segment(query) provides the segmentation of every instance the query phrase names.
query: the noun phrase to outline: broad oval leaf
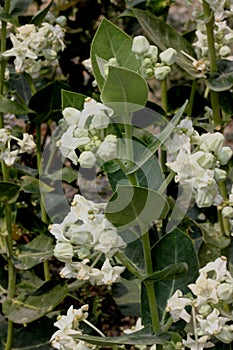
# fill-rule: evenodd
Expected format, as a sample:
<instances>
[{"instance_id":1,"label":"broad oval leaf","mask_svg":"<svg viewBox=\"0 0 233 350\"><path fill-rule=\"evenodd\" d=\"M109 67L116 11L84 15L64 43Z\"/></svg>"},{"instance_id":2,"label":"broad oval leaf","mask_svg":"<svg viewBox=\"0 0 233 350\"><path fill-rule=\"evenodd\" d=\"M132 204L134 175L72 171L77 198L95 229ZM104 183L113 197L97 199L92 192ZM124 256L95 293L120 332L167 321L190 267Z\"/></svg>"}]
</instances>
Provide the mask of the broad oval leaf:
<instances>
[{"instance_id":1,"label":"broad oval leaf","mask_svg":"<svg viewBox=\"0 0 233 350\"><path fill-rule=\"evenodd\" d=\"M30 111L27 105L22 103L22 102L20 103L16 101L13 101L1 95L0 96L0 112L7 113L15 114L17 115L22 114L26 114L30 112Z\"/></svg>"},{"instance_id":2,"label":"broad oval leaf","mask_svg":"<svg viewBox=\"0 0 233 350\"><path fill-rule=\"evenodd\" d=\"M18 245L15 253L14 260L14 264L17 269L23 270L27 270L51 257L53 254L55 245L54 242L54 238L45 234L41 233L40 235L35 238L27 244L23 245Z\"/></svg>"},{"instance_id":3,"label":"broad oval leaf","mask_svg":"<svg viewBox=\"0 0 233 350\"><path fill-rule=\"evenodd\" d=\"M199 72L193 67L192 61L183 54L182 51L191 56L195 58L195 53L193 48L191 44L187 40L177 33L177 31L164 22L161 18L155 16L151 13L146 11L134 8L132 11L144 31L150 40L163 51L171 47L177 50L177 58L176 63L184 70L194 77L200 77L204 74Z\"/></svg>"},{"instance_id":4,"label":"broad oval leaf","mask_svg":"<svg viewBox=\"0 0 233 350\"><path fill-rule=\"evenodd\" d=\"M207 80L207 83L210 89L218 92L228 90L233 86L233 61L221 59L223 60L217 60L218 72L214 73L213 72Z\"/></svg>"},{"instance_id":5,"label":"broad oval leaf","mask_svg":"<svg viewBox=\"0 0 233 350\"><path fill-rule=\"evenodd\" d=\"M118 185L116 191L110 199L107 205L106 212L106 216L109 221L114 225L120 229L124 229L138 225L143 226L150 224L153 221L165 217L169 209L169 206L166 198L159 193L153 190L148 189L143 187L139 187L126 185Z\"/></svg>"},{"instance_id":6,"label":"broad oval leaf","mask_svg":"<svg viewBox=\"0 0 233 350\"><path fill-rule=\"evenodd\" d=\"M18 197L20 189L20 187L19 185L8 182L0 181L0 200L8 202L10 204L16 201Z\"/></svg>"},{"instance_id":7,"label":"broad oval leaf","mask_svg":"<svg viewBox=\"0 0 233 350\"><path fill-rule=\"evenodd\" d=\"M112 58L115 58L120 66L133 70L137 70L139 66L139 61L135 58L135 54L131 51L132 43L132 38L124 32L119 28L106 19L104 18L101 22L97 30L91 45L91 58L94 75L97 82L99 88L102 90L105 80L101 72L97 59L99 57L102 59L107 61Z\"/></svg>"},{"instance_id":8,"label":"broad oval leaf","mask_svg":"<svg viewBox=\"0 0 233 350\"><path fill-rule=\"evenodd\" d=\"M41 287L33 292L19 295L17 298L11 299L6 299L3 305L3 312L7 317L7 318L15 323L22 324L29 323L43 316L47 313L51 311L64 299L68 292L68 288L66 282L49 281L44 283Z\"/></svg>"},{"instance_id":9,"label":"broad oval leaf","mask_svg":"<svg viewBox=\"0 0 233 350\"><path fill-rule=\"evenodd\" d=\"M142 76L135 72L126 68L116 67L111 66L109 69L108 75L102 90L101 97L103 103L114 109L115 112L118 116L123 118L123 122L125 122L125 118L132 113L141 109L145 106L148 96L148 88L147 84L145 80Z\"/></svg>"}]
</instances>

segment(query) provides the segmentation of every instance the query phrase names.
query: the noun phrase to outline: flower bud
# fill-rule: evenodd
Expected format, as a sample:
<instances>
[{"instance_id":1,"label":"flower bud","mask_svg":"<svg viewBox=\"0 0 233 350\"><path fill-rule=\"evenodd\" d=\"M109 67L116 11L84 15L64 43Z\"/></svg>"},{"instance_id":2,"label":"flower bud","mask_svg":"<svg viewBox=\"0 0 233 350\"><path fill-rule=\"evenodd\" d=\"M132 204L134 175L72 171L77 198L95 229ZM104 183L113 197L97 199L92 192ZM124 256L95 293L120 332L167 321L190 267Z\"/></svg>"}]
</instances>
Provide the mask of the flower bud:
<instances>
[{"instance_id":1,"label":"flower bud","mask_svg":"<svg viewBox=\"0 0 233 350\"><path fill-rule=\"evenodd\" d=\"M162 66L160 67L156 67L154 70L154 74L156 79L160 80L164 80L168 75L171 71L170 67L168 66Z\"/></svg>"},{"instance_id":2,"label":"flower bud","mask_svg":"<svg viewBox=\"0 0 233 350\"><path fill-rule=\"evenodd\" d=\"M212 309L210 305L206 304L202 304L198 309L199 315L200 313L203 317L207 317L212 311Z\"/></svg>"},{"instance_id":3,"label":"flower bud","mask_svg":"<svg viewBox=\"0 0 233 350\"><path fill-rule=\"evenodd\" d=\"M222 149L216 153L216 156L219 161L222 165L226 165L231 158L233 153L231 148L227 146L226 147L222 147Z\"/></svg>"},{"instance_id":4,"label":"flower bud","mask_svg":"<svg viewBox=\"0 0 233 350\"><path fill-rule=\"evenodd\" d=\"M220 48L219 53L219 54L221 57L225 57L229 55L230 55L231 51L230 47L226 45L224 45Z\"/></svg>"},{"instance_id":5,"label":"flower bud","mask_svg":"<svg viewBox=\"0 0 233 350\"><path fill-rule=\"evenodd\" d=\"M226 301L228 303L232 303L233 301L233 284L231 283L222 283L218 286L217 291L218 295L220 299Z\"/></svg>"},{"instance_id":6,"label":"flower bud","mask_svg":"<svg viewBox=\"0 0 233 350\"><path fill-rule=\"evenodd\" d=\"M215 171L214 176L214 177L217 182L226 180L227 173L225 172L227 171L217 168L215 168L214 173Z\"/></svg>"},{"instance_id":7,"label":"flower bud","mask_svg":"<svg viewBox=\"0 0 233 350\"><path fill-rule=\"evenodd\" d=\"M200 157L197 160L197 162L202 168L207 169L211 168L213 164L213 162L215 158L211 153L207 152L198 152L196 153L200 153Z\"/></svg>"},{"instance_id":8,"label":"flower bud","mask_svg":"<svg viewBox=\"0 0 233 350\"><path fill-rule=\"evenodd\" d=\"M60 16L58 17L57 17L55 21L56 21L56 23L60 25L62 27L63 27L67 24L67 20L65 16Z\"/></svg>"},{"instance_id":9,"label":"flower bud","mask_svg":"<svg viewBox=\"0 0 233 350\"><path fill-rule=\"evenodd\" d=\"M107 127L109 123L109 117L104 113L102 113L94 116L90 125L90 129L103 129Z\"/></svg>"},{"instance_id":10,"label":"flower bud","mask_svg":"<svg viewBox=\"0 0 233 350\"><path fill-rule=\"evenodd\" d=\"M116 143L114 142L106 141L106 140L99 146L97 154L101 157L100 158L106 162L113 159L117 157L117 150Z\"/></svg>"},{"instance_id":11,"label":"flower bud","mask_svg":"<svg viewBox=\"0 0 233 350\"><path fill-rule=\"evenodd\" d=\"M233 335L232 326L228 325L224 325L220 333L216 334L215 337L222 342L225 343L229 344L230 343L233 341Z\"/></svg>"},{"instance_id":12,"label":"flower bud","mask_svg":"<svg viewBox=\"0 0 233 350\"><path fill-rule=\"evenodd\" d=\"M44 49L43 51L45 59L51 61L56 59L57 58L57 54L55 50L49 49Z\"/></svg>"},{"instance_id":13,"label":"flower bud","mask_svg":"<svg viewBox=\"0 0 233 350\"><path fill-rule=\"evenodd\" d=\"M78 160L81 167L86 168L91 168L95 165L96 159L94 154L90 151L83 151L80 156Z\"/></svg>"},{"instance_id":14,"label":"flower bud","mask_svg":"<svg viewBox=\"0 0 233 350\"><path fill-rule=\"evenodd\" d=\"M214 133L207 133L200 136L200 149L204 151L214 152L215 154L221 150L223 146L224 138L223 134L219 133L220 132L216 132Z\"/></svg>"},{"instance_id":15,"label":"flower bud","mask_svg":"<svg viewBox=\"0 0 233 350\"><path fill-rule=\"evenodd\" d=\"M68 107L64 109L62 113L65 120L68 126L70 126L79 122L81 113L80 111L76 109L71 107Z\"/></svg>"},{"instance_id":16,"label":"flower bud","mask_svg":"<svg viewBox=\"0 0 233 350\"><path fill-rule=\"evenodd\" d=\"M172 48L169 48L167 49L161 53L160 52L159 58L160 56L161 61L168 65L171 65L175 63L177 56L177 52L176 50Z\"/></svg>"},{"instance_id":17,"label":"flower bud","mask_svg":"<svg viewBox=\"0 0 233 350\"><path fill-rule=\"evenodd\" d=\"M148 41L144 36L140 35L135 37L134 36L132 47L132 52L137 53L135 54L144 55L142 54L147 53L150 47L150 45Z\"/></svg>"},{"instance_id":18,"label":"flower bud","mask_svg":"<svg viewBox=\"0 0 233 350\"><path fill-rule=\"evenodd\" d=\"M233 218L233 208L229 206L227 206L222 209L222 213L223 217L228 218Z\"/></svg>"},{"instance_id":19,"label":"flower bud","mask_svg":"<svg viewBox=\"0 0 233 350\"><path fill-rule=\"evenodd\" d=\"M149 49L146 55L147 57L151 57L149 58L154 62L152 63L156 63L158 58L158 48L154 45L150 45Z\"/></svg>"},{"instance_id":20,"label":"flower bud","mask_svg":"<svg viewBox=\"0 0 233 350\"><path fill-rule=\"evenodd\" d=\"M54 252L55 257L59 260L63 262L67 262L71 261L71 260L73 256L73 248L71 244L70 243L66 243L58 242L55 247Z\"/></svg>"}]
</instances>

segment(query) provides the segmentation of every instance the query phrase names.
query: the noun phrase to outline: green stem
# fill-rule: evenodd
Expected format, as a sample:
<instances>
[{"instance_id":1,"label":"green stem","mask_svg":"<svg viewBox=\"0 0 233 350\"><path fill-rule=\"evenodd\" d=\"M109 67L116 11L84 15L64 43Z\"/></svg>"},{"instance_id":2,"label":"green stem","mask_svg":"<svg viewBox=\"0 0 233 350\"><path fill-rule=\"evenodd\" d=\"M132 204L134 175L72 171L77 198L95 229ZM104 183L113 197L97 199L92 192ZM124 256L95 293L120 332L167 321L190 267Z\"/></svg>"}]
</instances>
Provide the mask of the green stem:
<instances>
[{"instance_id":1,"label":"green stem","mask_svg":"<svg viewBox=\"0 0 233 350\"><path fill-rule=\"evenodd\" d=\"M222 208L220 209L218 209L218 216L220 220L220 224L221 230L223 235L226 236L230 237L231 236L231 232L229 220L228 218L223 217L222 212ZM225 202L228 198L227 193L226 181L220 181L218 184L220 194L222 197Z\"/></svg>"},{"instance_id":2,"label":"green stem","mask_svg":"<svg viewBox=\"0 0 233 350\"><path fill-rule=\"evenodd\" d=\"M128 169L132 166L134 165L134 156L132 136L132 125L127 123L124 124L125 132L126 151L126 156L128 164ZM133 185L137 186L137 181L136 174L134 173L127 175L128 179L131 183Z\"/></svg>"},{"instance_id":3,"label":"green stem","mask_svg":"<svg viewBox=\"0 0 233 350\"><path fill-rule=\"evenodd\" d=\"M143 282L146 288L149 305L152 324L153 330L155 333L160 331L160 325L158 311L157 302L154 287L154 281L148 280L147 280ZM150 242L149 233L147 230L146 232L142 234L142 239L144 254L146 273L147 276L153 274L153 269L151 255L151 247Z\"/></svg>"},{"instance_id":4,"label":"green stem","mask_svg":"<svg viewBox=\"0 0 233 350\"><path fill-rule=\"evenodd\" d=\"M167 114L168 110L168 106L167 89L167 80L166 78L161 81L161 97L162 107L166 114Z\"/></svg>"},{"instance_id":5,"label":"green stem","mask_svg":"<svg viewBox=\"0 0 233 350\"><path fill-rule=\"evenodd\" d=\"M187 113L190 118L192 117L194 103L195 95L197 84L197 79L194 79L192 83L191 91L190 96L188 107L188 109Z\"/></svg>"},{"instance_id":6,"label":"green stem","mask_svg":"<svg viewBox=\"0 0 233 350\"><path fill-rule=\"evenodd\" d=\"M36 137L37 157L37 166L39 174L41 173L42 162L42 158L41 139L41 129L40 125L36 125ZM41 219L44 223L48 223L47 220L47 215L45 207L44 198L43 194L41 192L40 194L40 203L41 215ZM43 264L44 266L44 275L45 281L49 281L50 279L50 273L49 264L48 260L45 260Z\"/></svg>"},{"instance_id":7,"label":"green stem","mask_svg":"<svg viewBox=\"0 0 233 350\"><path fill-rule=\"evenodd\" d=\"M128 270L129 271L136 277L141 280L145 278L145 277L135 264L133 264L131 260L123 253L119 251L115 254L115 256Z\"/></svg>"},{"instance_id":8,"label":"green stem","mask_svg":"<svg viewBox=\"0 0 233 350\"><path fill-rule=\"evenodd\" d=\"M215 47L214 28L214 14L211 10L209 5L206 0L203 0L202 3L204 14L206 30L208 47L208 52L210 67L210 73L214 73L217 72L217 63ZM218 93L216 92L211 90L210 92L210 96L213 113L213 118L215 126L219 128L221 127L221 116L219 104L219 100Z\"/></svg>"}]
</instances>

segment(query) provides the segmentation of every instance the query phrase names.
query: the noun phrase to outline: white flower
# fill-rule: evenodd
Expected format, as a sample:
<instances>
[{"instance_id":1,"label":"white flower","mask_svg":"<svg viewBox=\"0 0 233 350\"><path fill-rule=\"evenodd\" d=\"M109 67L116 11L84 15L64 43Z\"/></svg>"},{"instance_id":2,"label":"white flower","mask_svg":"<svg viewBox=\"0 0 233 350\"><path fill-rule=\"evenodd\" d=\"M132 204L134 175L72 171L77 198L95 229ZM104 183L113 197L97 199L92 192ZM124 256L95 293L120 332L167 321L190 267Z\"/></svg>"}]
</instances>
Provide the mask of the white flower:
<instances>
[{"instance_id":1,"label":"white flower","mask_svg":"<svg viewBox=\"0 0 233 350\"><path fill-rule=\"evenodd\" d=\"M91 168L95 165L96 161L96 158L94 154L90 151L83 151L80 156L79 155L78 161L81 167L86 168Z\"/></svg>"},{"instance_id":2,"label":"white flower","mask_svg":"<svg viewBox=\"0 0 233 350\"><path fill-rule=\"evenodd\" d=\"M204 304L208 301L212 301L214 303L218 303L219 299L218 298L217 291L218 281L205 277L207 276L205 272L201 272L201 270L200 269L200 274L195 283L191 284L188 285L189 288L197 298L196 301L196 305L199 306L202 304Z\"/></svg>"},{"instance_id":3,"label":"white flower","mask_svg":"<svg viewBox=\"0 0 233 350\"><path fill-rule=\"evenodd\" d=\"M0 131L0 149L5 148L6 144L10 138L9 132L4 128L1 128Z\"/></svg>"},{"instance_id":4,"label":"white flower","mask_svg":"<svg viewBox=\"0 0 233 350\"><path fill-rule=\"evenodd\" d=\"M122 248L126 246L126 245L122 238L118 234L116 230L112 229L105 231L101 234L99 239L99 243L95 245L95 250L97 250L106 254L109 256L111 256L115 254L118 250L120 248Z\"/></svg>"},{"instance_id":5,"label":"white flower","mask_svg":"<svg viewBox=\"0 0 233 350\"><path fill-rule=\"evenodd\" d=\"M22 41L18 40L16 36L15 35L11 33L10 36L13 46L12 48L8 50L3 53L3 56L7 57L11 56L15 56L16 57L14 62L15 66L16 72L22 72L24 68L24 60L27 58L37 59L37 55L29 49L29 47L30 39L28 38Z\"/></svg>"},{"instance_id":6,"label":"white flower","mask_svg":"<svg viewBox=\"0 0 233 350\"><path fill-rule=\"evenodd\" d=\"M144 325L142 325L142 321L141 317L139 317L136 322L135 326L134 326L130 329L125 329L124 332L126 334L130 334L140 330L144 328Z\"/></svg>"},{"instance_id":7,"label":"white flower","mask_svg":"<svg viewBox=\"0 0 233 350\"><path fill-rule=\"evenodd\" d=\"M191 319L191 317L187 312L185 309L185 308L187 305L191 305L192 301L188 298L182 297L182 292L178 289L173 295L173 296L169 298L167 302L166 311L170 313L174 321L175 322L176 322L180 319L182 319L189 323Z\"/></svg>"},{"instance_id":8,"label":"white flower","mask_svg":"<svg viewBox=\"0 0 233 350\"><path fill-rule=\"evenodd\" d=\"M20 148L20 153L28 152L29 153L33 151L36 147L36 145L33 139L33 136L26 133L23 133L23 139L18 141L18 144Z\"/></svg>"},{"instance_id":9,"label":"white flower","mask_svg":"<svg viewBox=\"0 0 233 350\"><path fill-rule=\"evenodd\" d=\"M214 335L214 336L220 333L221 332L223 327L228 320L228 318L219 316L220 314L218 310L216 309L215 309L205 318L201 315L197 315L196 318L199 324L199 326L198 331L200 335Z\"/></svg>"},{"instance_id":10,"label":"white flower","mask_svg":"<svg viewBox=\"0 0 233 350\"><path fill-rule=\"evenodd\" d=\"M207 335L200 337L197 341L192 339L188 333L187 338L187 340L183 340L182 342L185 346L186 347L190 348L192 350L203 350L205 348L210 348L214 346L214 344L210 342L208 342L209 338L208 335Z\"/></svg>"},{"instance_id":11,"label":"white flower","mask_svg":"<svg viewBox=\"0 0 233 350\"><path fill-rule=\"evenodd\" d=\"M2 159L5 163L9 167L13 165L16 160L19 153L19 151L18 150L10 151L10 149L8 148L0 155L0 159Z\"/></svg>"},{"instance_id":12,"label":"white flower","mask_svg":"<svg viewBox=\"0 0 233 350\"><path fill-rule=\"evenodd\" d=\"M120 275L125 269L125 267L121 266L116 266L112 267L108 258L107 258L104 263L101 269L102 275L103 273L102 282L104 284L111 285L111 284L116 282L119 280L120 276Z\"/></svg>"},{"instance_id":13,"label":"white flower","mask_svg":"<svg viewBox=\"0 0 233 350\"><path fill-rule=\"evenodd\" d=\"M205 266L199 270L200 274L205 274L206 276L209 272L213 273L213 277L212 278L219 282L221 282L225 280L225 278L232 278L228 270L227 269L227 261L226 257L222 256L218 258L215 261L207 263L206 266Z\"/></svg>"},{"instance_id":14,"label":"white flower","mask_svg":"<svg viewBox=\"0 0 233 350\"><path fill-rule=\"evenodd\" d=\"M233 153L231 148L227 146L226 147L222 147L222 149L216 153L216 156L219 161L221 164L222 165L226 165L229 161L231 158Z\"/></svg>"}]
</instances>

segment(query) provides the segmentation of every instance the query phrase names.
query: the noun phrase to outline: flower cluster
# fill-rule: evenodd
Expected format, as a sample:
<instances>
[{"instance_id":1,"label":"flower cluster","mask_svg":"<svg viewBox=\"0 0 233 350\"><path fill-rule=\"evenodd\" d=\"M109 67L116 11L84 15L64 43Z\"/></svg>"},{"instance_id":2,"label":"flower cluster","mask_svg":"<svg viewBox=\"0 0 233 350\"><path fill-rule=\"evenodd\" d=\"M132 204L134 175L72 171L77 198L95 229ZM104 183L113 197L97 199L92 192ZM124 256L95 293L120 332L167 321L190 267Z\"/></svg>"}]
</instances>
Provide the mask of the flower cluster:
<instances>
[{"instance_id":1,"label":"flower cluster","mask_svg":"<svg viewBox=\"0 0 233 350\"><path fill-rule=\"evenodd\" d=\"M227 259L222 256L199 270L199 276L196 281L188 286L192 293L185 295L178 289L173 296L168 299L166 311L170 313L175 323L182 318L186 323L185 330L187 334L187 340L183 340L183 344L192 350L197 349L202 350L202 349L214 346L214 342L218 340L224 343L231 343L233 339L232 306L233 300L233 278L227 268Z\"/></svg>"},{"instance_id":2,"label":"flower cluster","mask_svg":"<svg viewBox=\"0 0 233 350\"><path fill-rule=\"evenodd\" d=\"M78 309L74 309L72 304L68 310L66 315L58 316L58 320L54 324L59 330L54 333L50 339L52 347L56 349L63 350L82 350L93 349L96 347L82 341L74 340L73 336L82 334L82 330L80 328L80 322L85 321L88 316L88 310L89 306L87 304L82 306L82 307Z\"/></svg>"},{"instance_id":3,"label":"flower cluster","mask_svg":"<svg viewBox=\"0 0 233 350\"><path fill-rule=\"evenodd\" d=\"M1 130L0 128L0 159L4 161L4 163L8 166L12 166L16 160L19 154L24 153L30 153L36 148L36 144L33 140L33 136L26 133L23 133L23 139L20 139L11 134L7 129L2 128ZM11 142L16 141L16 143L13 150L12 150Z\"/></svg>"},{"instance_id":4,"label":"flower cluster","mask_svg":"<svg viewBox=\"0 0 233 350\"><path fill-rule=\"evenodd\" d=\"M67 129L63 134L61 138L57 143L63 156L68 158L75 164L79 163L84 168L92 168L98 160L100 164L101 164L117 157L117 139L115 135L111 134L105 135L105 130L108 126L110 122L110 118L113 114L113 110L101 103L97 102L93 99L87 98L84 104L84 108L81 112L77 109L69 107L65 108L63 112L64 119ZM78 157L76 152L77 148L81 153L79 157Z\"/></svg>"},{"instance_id":5,"label":"flower cluster","mask_svg":"<svg viewBox=\"0 0 233 350\"><path fill-rule=\"evenodd\" d=\"M226 165L232 156L232 151L230 147L224 145L224 135L218 132L214 133L206 133L199 135L193 128L191 120L185 118L176 128L172 137L167 140L165 144L170 155L170 161L166 163L168 167L177 174L174 180L182 185L188 185L193 192L197 206L200 207L207 207L220 204L222 200L218 190L218 182L226 179L226 171L220 168L221 166Z\"/></svg>"},{"instance_id":6,"label":"flower cluster","mask_svg":"<svg viewBox=\"0 0 233 350\"><path fill-rule=\"evenodd\" d=\"M61 276L67 278L75 278L79 280L85 280L97 285L106 284L110 285L118 280L120 275L125 269L121 266L112 266L110 261L115 253L120 249L125 247L125 243L118 233L116 229L105 217L104 212L105 204L98 204L86 199L80 195L75 195L70 211L61 224L50 225L49 230L55 237L57 241L54 251L54 255L61 261L65 263L65 267L60 272ZM96 263L100 264L100 259L103 254L105 255L105 260L101 268L97 268ZM93 263L88 265L92 259Z\"/></svg>"},{"instance_id":7,"label":"flower cluster","mask_svg":"<svg viewBox=\"0 0 233 350\"><path fill-rule=\"evenodd\" d=\"M159 54L158 53L158 48L154 45L150 45L147 39L144 36L140 35L135 37L134 36L132 47L132 52L134 52L136 57L140 62L140 72L145 79L149 79L154 77L159 80L164 80L168 75L171 71L170 66L176 62L176 58L177 54L176 50L172 48L169 48ZM158 61L160 58L160 62Z\"/></svg>"},{"instance_id":8,"label":"flower cluster","mask_svg":"<svg viewBox=\"0 0 233 350\"><path fill-rule=\"evenodd\" d=\"M41 27L37 27L33 24L27 24L16 28L16 34L10 33L10 38L13 45L11 49L7 50L3 53L3 57L15 57L14 63L16 72L19 73L25 72L29 74L34 78L38 77L43 67L54 66L58 64L57 55L59 51L64 49L65 45L63 41L64 37L64 29L58 24L53 25L49 23L43 22Z\"/></svg>"},{"instance_id":9,"label":"flower cluster","mask_svg":"<svg viewBox=\"0 0 233 350\"><path fill-rule=\"evenodd\" d=\"M227 59L233 59L232 54L231 46L233 42L233 30L229 26L227 21L227 17L231 14L233 9L227 10L227 6L225 6L226 0L217 1L213 1L209 0L208 2L212 11L213 11L215 19L214 31L215 45L216 53L218 58ZM196 40L193 45L195 49L197 56L199 60L203 60L205 58L208 62L208 44L207 40L206 27L202 17L203 13L196 13L195 15L197 23L196 30Z\"/></svg>"}]
</instances>

